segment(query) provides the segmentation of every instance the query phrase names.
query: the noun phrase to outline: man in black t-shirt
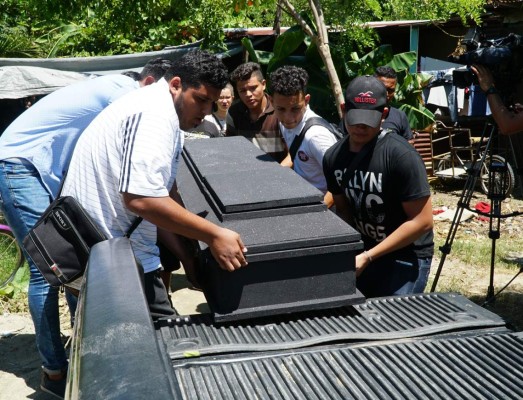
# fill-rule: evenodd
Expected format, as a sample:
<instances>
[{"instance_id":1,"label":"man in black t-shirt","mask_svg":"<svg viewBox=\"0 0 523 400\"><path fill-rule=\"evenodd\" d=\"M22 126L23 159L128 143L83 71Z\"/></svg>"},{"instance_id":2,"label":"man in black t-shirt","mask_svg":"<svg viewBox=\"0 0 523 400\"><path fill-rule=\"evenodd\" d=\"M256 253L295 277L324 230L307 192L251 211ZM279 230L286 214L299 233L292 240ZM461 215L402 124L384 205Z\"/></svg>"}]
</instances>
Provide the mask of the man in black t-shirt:
<instances>
[{"instance_id":1,"label":"man in black t-shirt","mask_svg":"<svg viewBox=\"0 0 523 400\"><path fill-rule=\"evenodd\" d=\"M394 98L397 82L397 75L393 68L386 66L381 66L375 69L374 76L380 80L385 85L387 92L387 105L388 111L384 120L382 123L382 129L386 129L394 131L409 141L413 139L413 134L411 130L407 116L403 111L390 105Z\"/></svg>"},{"instance_id":2,"label":"man in black t-shirt","mask_svg":"<svg viewBox=\"0 0 523 400\"><path fill-rule=\"evenodd\" d=\"M337 214L361 233L365 250L356 256L357 287L367 297L372 297L423 292L427 281L433 254L433 226L430 190L423 161L415 149L396 134L380 129L382 119L386 112L386 88L377 78L369 76L355 78L346 90L344 121L348 135L329 149L322 160L328 188L333 195Z\"/></svg>"}]
</instances>

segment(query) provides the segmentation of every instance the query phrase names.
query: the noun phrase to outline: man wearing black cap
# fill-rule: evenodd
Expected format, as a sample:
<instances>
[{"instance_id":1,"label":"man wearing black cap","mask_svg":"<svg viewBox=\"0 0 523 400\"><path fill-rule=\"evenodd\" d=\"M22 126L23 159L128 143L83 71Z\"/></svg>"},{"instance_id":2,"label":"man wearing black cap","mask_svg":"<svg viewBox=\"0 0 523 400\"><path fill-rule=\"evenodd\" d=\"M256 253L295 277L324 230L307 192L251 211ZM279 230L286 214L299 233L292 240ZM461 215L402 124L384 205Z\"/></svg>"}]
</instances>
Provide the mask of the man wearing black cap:
<instances>
[{"instance_id":1,"label":"man wearing black cap","mask_svg":"<svg viewBox=\"0 0 523 400\"><path fill-rule=\"evenodd\" d=\"M430 191L424 164L417 151L398 135L381 129L382 120L386 114L387 94L385 86L375 77L363 76L354 79L346 89L344 121L348 135L329 149L322 160L329 191L333 194L337 214L361 233L365 250L356 256L357 287L367 297L373 297L424 292L433 255L433 227Z\"/></svg>"}]
</instances>

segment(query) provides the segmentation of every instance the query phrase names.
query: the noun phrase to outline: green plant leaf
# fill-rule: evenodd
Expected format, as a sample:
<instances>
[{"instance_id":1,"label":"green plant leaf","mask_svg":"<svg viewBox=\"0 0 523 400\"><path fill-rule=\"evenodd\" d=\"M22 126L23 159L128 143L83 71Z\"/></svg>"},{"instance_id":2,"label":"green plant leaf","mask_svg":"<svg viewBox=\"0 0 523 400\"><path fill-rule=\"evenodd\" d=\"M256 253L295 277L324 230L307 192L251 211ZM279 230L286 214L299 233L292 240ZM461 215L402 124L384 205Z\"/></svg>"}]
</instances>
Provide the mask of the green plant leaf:
<instances>
[{"instance_id":1,"label":"green plant leaf","mask_svg":"<svg viewBox=\"0 0 523 400\"><path fill-rule=\"evenodd\" d=\"M241 39L241 43L242 45L247 51L249 55L250 60L257 63L259 62L258 56L250 39L246 37L245 37Z\"/></svg>"},{"instance_id":2,"label":"green plant leaf","mask_svg":"<svg viewBox=\"0 0 523 400\"><path fill-rule=\"evenodd\" d=\"M273 57L273 53L272 52L257 50L255 50L256 55L258 60L258 63L262 65L268 65L270 61Z\"/></svg>"},{"instance_id":3,"label":"green plant leaf","mask_svg":"<svg viewBox=\"0 0 523 400\"><path fill-rule=\"evenodd\" d=\"M307 48L305 54L306 61L312 66L313 65L319 68L321 68L325 65L321 57L316 44L314 41L310 41L310 43Z\"/></svg>"},{"instance_id":4,"label":"green plant leaf","mask_svg":"<svg viewBox=\"0 0 523 400\"><path fill-rule=\"evenodd\" d=\"M270 72L276 69L276 65L284 59L290 56L304 41L305 35L300 26L295 25L281 35L277 38L273 49L274 57L269 63L267 70Z\"/></svg>"},{"instance_id":5,"label":"green plant leaf","mask_svg":"<svg viewBox=\"0 0 523 400\"><path fill-rule=\"evenodd\" d=\"M385 65L391 61L393 57L392 45L381 45L374 50L368 53L364 56L360 58L360 61L368 65L376 66Z\"/></svg>"},{"instance_id":6,"label":"green plant leaf","mask_svg":"<svg viewBox=\"0 0 523 400\"><path fill-rule=\"evenodd\" d=\"M435 117L433 113L425 107L421 105L417 107L413 106L409 104L401 104L398 108L406 113L411 128L417 130L422 130L426 128L430 125L434 123Z\"/></svg>"},{"instance_id":7,"label":"green plant leaf","mask_svg":"<svg viewBox=\"0 0 523 400\"><path fill-rule=\"evenodd\" d=\"M14 292L14 288L12 284L9 284L2 288L0 288L0 296L2 296L10 298L13 296Z\"/></svg>"},{"instance_id":8,"label":"green plant leaf","mask_svg":"<svg viewBox=\"0 0 523 400\"><path fill-rule=\"evenodd\" d=\"M417 60L417 56L416 52L412 51L412 52L399 53L394 55L391 60L387 65L394 69L396 72L401 71L408 70Z\"/></svg>"}]
</instances>

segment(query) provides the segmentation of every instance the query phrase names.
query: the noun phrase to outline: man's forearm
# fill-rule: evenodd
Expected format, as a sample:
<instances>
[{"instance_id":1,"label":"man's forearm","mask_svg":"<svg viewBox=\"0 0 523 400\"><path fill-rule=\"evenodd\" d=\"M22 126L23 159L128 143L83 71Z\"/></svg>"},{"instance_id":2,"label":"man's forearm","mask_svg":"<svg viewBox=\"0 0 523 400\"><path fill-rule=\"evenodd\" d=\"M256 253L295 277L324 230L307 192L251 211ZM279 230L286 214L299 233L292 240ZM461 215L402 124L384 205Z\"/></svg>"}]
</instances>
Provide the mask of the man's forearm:
<instances>
[{"instance_id":1,"label":"man's forearm","mask_svg":"<svg viewBox=\"0 0 523 400\"><path fill-rule=\"evenodd\" d=\"M142 197L128 194L124 194L124 198L127 206L130 210L157 226L170 232L179 234L186 237L202 241L208 243L219 234L219 227L212 223L188 211L171 198L167 197L156 198Z\"/></svg>"},{"instance_id":2,"label":"man's forearm","mask_svg":"<svg viewBox=\"0 0 523 400\"><path fill-rule=\"evenodd\" d=\"M433 229L432 204L430 196L411 201L402 203L405 212L407 216L407 220L400 225L385 239L368 251L372 258L376 259L384 255L400 249L411 244L425 233Z\"/></svg>"},{"instance_id":3,"label":"man's forearm","mask_svg":"<svg viewBox=\"0 0 523 400\"><path fill-rule=\"evenodd\" d=\"M487 96L490 109L491 109L492 115L495 121L498 126L500 134L509 135L519 132L523 130L523 114L517 114L512 111L505 106L502 101L498 93L493 93Z\"/></svg>"},{"instance_id":4,"label":"man's forearm","mask_svg":"<svg viewBox=\"0 0 523 400\"><path fill-rule=\"evenodd\" d=\"M222 269L233 271L247 264L244 254L247 250L238 233L219 226L186 210L169 196L157 198L139 196L123 192L123 198L127 208L160 228L189 238L205 242L209 247L211 253Z\"/></svg>"},{"instance_id":5,"label":"man's forearm","mask_svg":"<svg viewBox=\"0 0 523 400\"><path fill-rule=\"evenodd\" d=\"M486 94L492 114L501 134L509 135L523 130L523 113L516 113L506 107L495 87L493 76L489 69L483 65L473 65L471 68L472 72L477 76L480 87Z\"/></svg>"},{"instance_id":6,"label":"man's forearm","mask_svg":"<svg viewBox=\"0 0 523 400\"><path fill-rule=\"evenodd\" d=\"M288 155L279 163L283 166L286 167L293 168L293 160L291 158L290 154L286 154Z\"/></svg>"}]
</instances>

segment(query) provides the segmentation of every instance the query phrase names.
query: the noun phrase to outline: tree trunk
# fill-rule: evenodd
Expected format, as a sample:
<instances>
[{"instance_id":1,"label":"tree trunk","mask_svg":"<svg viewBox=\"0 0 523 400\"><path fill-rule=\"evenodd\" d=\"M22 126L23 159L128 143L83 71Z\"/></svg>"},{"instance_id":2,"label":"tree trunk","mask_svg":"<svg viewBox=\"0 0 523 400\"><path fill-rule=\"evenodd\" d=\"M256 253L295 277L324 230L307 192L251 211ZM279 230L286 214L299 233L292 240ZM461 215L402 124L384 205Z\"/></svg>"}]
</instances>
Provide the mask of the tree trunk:
<instances>
[{"instance_id":1,"label":"tree trunk","mask_svg":"<svg viewBox=\"0 0 523 400\"><path fill-rule=\"evenodd\" d=\"M313 13L314 18L316 25L318 28L318 34L315 34L305 20L297 12L289 0L280 0L278 6L284 8L300 25L306 34L314 41L318 48L321 57L326 67L327 72L336 103L336 105L340 119L342 118L343 113L344 97L340 82L331 56L328 37L328 32L324 21L322 8L319 0L309 0L309 4Z\"/></svg>"}]
</instances>

